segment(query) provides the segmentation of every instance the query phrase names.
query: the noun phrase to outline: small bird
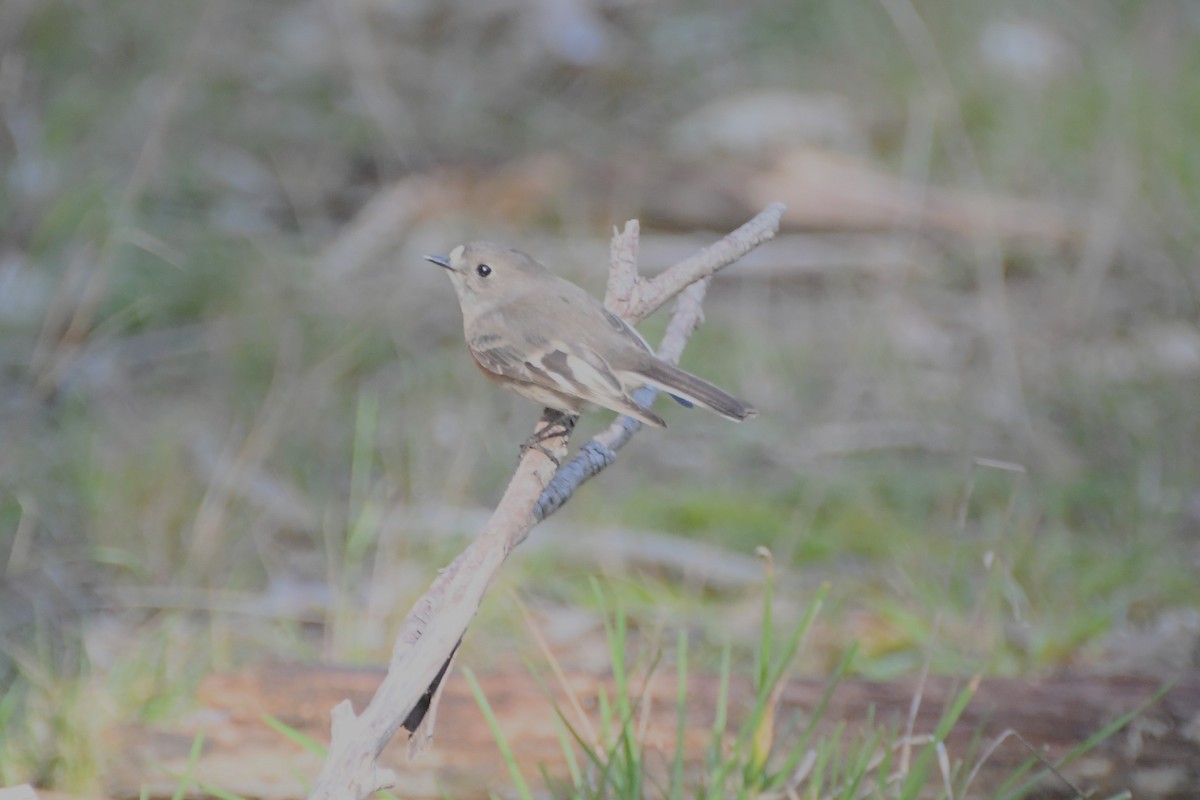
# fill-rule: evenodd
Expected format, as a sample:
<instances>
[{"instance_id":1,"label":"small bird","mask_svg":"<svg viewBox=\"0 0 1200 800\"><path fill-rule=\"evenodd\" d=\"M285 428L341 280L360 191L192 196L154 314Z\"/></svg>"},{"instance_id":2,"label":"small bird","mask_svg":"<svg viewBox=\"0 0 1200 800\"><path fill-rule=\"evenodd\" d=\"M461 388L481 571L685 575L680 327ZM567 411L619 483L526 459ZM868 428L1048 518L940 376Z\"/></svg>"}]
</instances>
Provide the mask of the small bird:
<instances>
[{"instance_id":1,"label":"small bird","mask_svg":"<svg viewBox=\"0 0 1200 800\"><path fill-rule=\"evenodd\" d=\"M599 405L656 427L666 427L662 418L637 403L630 395L646 384L665 391L685 406L698 405L735 422L757 417L756 409L711 384L658 358L640 334L581 287L561 278L523 252L483 241L458 246L447 256L425 255L425 259L446 269L460 301L468 350L480 369L492 381L550 409L572 416Z\"/></svg>"}]
</instances>

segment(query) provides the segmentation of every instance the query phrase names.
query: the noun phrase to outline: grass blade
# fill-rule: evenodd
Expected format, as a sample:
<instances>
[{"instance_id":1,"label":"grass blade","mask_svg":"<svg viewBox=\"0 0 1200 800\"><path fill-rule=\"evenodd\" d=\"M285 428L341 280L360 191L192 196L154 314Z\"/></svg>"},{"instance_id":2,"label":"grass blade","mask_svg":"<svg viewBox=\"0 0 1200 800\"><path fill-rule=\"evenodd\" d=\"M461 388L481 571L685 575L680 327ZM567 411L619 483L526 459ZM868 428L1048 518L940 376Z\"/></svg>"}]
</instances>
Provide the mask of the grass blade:
<instances>
[{"instance_id":1,"label":"grass blade","mask_svg":"<svg viewBox=\"0 0 1200 800\"><path fill-rule=\"evenodd\" d=\"M327 752L327 747L270 714L265 714L260 718L266 725L300 746L307 751L324 757Z\"/></svg>"},{"instance_id":2,"label":"grass blade","mask_svg":"<svg viewBox=\"0 0 1200 800\"><path fill-rule=\"evenodd\" d=\"M193 783L192 776L201 754L205 737L204 731L202 729L194 738L184 773L179 777L179 782L171 800L182 800Z\"/></svg>"},{"instance_id":3,"label":"grass blade","mask_svg":"<svg viewBox=\"0 0 1200 800\"><path fill-rule=\"evenodd\" d=\"M980 677L976 675L957 696L938 724L931 741L924 746L914 761L901 786L899 797L903 800L915 800L924 786L929 766L937 754L938 747L943 744L946 738L972 698L980 682Z\"/></svg>"},{"instance_id":4,"label":"grass blade","mask_svg":"<svg viewBox=\"0 0 1200 800\"><path fill-rule=\"evenodd\" d=\"M687 712L687 651L688 639L686 629L682 629L679 634L677 648L677 723L675 749L669 795L670 800L682 800L684 787L684 754Z\"/></svg>"},{"instance_id":5,"label":"grass blade","mask_svg":"<svg viewBox=\"0 0 1200 800\"><path fill-rule=\"evenodd\" d=\"M474 697L481 710L506 764L518 795L523 800L532 800L533 797L517 763L512 750L498 723L493 711L484 694L472 670L468 667L463 667L463 674L468 683Z\"/></svg>"}]
</instances>

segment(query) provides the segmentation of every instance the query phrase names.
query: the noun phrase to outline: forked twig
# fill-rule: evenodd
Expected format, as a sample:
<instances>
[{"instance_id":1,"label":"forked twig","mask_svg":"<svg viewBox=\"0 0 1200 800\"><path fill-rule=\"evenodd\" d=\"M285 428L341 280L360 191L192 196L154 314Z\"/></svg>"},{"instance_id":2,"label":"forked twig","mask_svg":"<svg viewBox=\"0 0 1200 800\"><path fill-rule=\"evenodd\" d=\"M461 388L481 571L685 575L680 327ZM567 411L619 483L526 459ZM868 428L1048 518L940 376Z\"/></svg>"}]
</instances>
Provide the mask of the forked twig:
<instances>
[{"instance_id":1,"label":"forked twig","mask_svg":"<svg viewBox=\"0 0 1200 800\"><path fill-rule=\"evenodd\" d=\"M526 449L499 504L477 538L439 575L405 618L398 633L387 675L367 707L357 716L348 700L339 703L332 711L332 736L328 754L310 797L314 800L361 798L397 783L397 773L378 764L379 755L427 694L436 697L438 679L457 648L490 583L512 549L525 539L534 525L557 510L583 482L612 463L616 451L642 426L625 416L585 444L577 456L557 470L549 452L560 462L566 457L570 430L543 417L535 430L545 451ZM632 323L646 317L672 297L682 292L658 355L676 363L690 335L700 323L707 278L775 235L785 207L775 202L749 222L713 245L649 280L639 277L636 265L638 226L633 220L614 238L606 306ZM427 725L415 724L414 744L429 737ZM653 399L655 390L645 389L634 397L646 405Z\"/></svg>"}]
</instances>

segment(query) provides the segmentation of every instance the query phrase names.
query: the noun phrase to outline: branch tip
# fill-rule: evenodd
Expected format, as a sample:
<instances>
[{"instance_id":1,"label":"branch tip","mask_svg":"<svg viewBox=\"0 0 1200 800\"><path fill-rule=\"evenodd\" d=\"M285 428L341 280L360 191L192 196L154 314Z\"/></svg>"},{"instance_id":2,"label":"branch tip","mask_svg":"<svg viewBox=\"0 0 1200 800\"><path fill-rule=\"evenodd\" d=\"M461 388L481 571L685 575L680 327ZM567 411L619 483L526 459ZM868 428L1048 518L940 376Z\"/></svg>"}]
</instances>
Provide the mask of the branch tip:
<instances>
[{"instance_id":1,"label":"branch tip","mask_svg":"<svg viewBox=\"0 0 1200 800\"><path fill-rule=\"evenodd\" d=\"M344 699L331 710L331 734L334 741L349 735L351 729L354 725L358 718L355 714L350 699Z\"/></svg>"},{"instance_id":2,"label":"branch tip","mask_svg":"<svg viewBox=\"0 0 1200 800\"><path fill-rule=\"evenodd\" d=\"M397 772L390 768L376 766L375 771L375 779L373 782L375 785L372 791L377 791L389 788L399 784L399 776Z\"/></svg>"}]
</instances>

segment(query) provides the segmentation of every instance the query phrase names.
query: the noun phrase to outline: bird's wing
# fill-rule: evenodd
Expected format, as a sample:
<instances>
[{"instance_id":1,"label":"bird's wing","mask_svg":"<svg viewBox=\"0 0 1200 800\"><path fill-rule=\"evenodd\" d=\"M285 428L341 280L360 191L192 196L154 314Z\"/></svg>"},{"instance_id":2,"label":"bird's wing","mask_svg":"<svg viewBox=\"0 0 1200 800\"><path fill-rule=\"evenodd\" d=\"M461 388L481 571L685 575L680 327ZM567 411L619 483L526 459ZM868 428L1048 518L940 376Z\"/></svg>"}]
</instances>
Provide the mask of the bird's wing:
<instances>
[{"instance_id":1,"label":"bird's wing","mask_svg":"<svg viewBox=\"0 0 1200 800\"><path fill-rule=\"evenodd\" d=\"M633 402L629 395L629 390L605 360L591 348L578 343L570 345L558 340L528 339L520 347L509 343L506 338L493 334L484 334L468 339L469 350L480 367L502 377L533 384L636 418L645 423L658 427L665 426L661 418Z\"/></svg>"},{"instance_id":2,"label":"bird's wing","mask_svg":"<svg viewBox=\"0 0 1200 800\"><path fill-rule=\"evenodd\" d=\"M566 394L602 404L597 397L622 396L626 393L620 380L604 360L587 347L570 346L562 342L542 339L525 342L523 346L513 345L495 335L480 335L469 340L469 349L481 367L502 377L538 384Z\"/></svg>"},{"instance_id":3,"label":"bird's wing","mask_svg":"<svg viewBox=\"0 0 1200 800\"><path fill-rule=\"evenodd\" d=\"M653 349L640 333L631 325L618 315L602 307L603 315L607 324L646 352L653 353Z\"/></svg>"},{"instance_id":4,"label":"bird's wing","mask_svg":"<svg viewBox=\"0 0 1200 800\"><path fill-rule=\"evenodd\" d=\"M525 360L515 346L506 343L502 336L491 334L483 334L467 339L469 352L482 369L500 376L527 382L535 382L535 377L526 365Z\"/></svg>"}]
</instances>

